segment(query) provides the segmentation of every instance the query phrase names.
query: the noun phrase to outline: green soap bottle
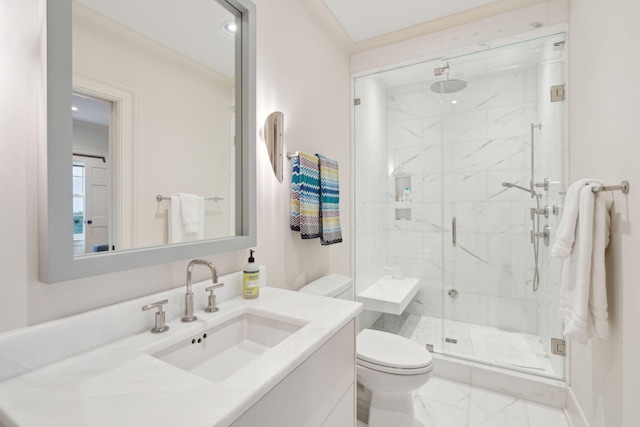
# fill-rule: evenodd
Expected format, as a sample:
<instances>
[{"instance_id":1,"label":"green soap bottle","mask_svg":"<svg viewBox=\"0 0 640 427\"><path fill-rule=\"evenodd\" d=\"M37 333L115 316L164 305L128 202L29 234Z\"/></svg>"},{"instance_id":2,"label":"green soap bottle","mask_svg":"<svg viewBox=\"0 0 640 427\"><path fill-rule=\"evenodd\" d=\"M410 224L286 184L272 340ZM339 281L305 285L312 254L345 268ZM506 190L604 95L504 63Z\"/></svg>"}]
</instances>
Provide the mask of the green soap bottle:
<instances>
[{"instance_id":1,"label":"green soap bottle","mask_svg":"<svg viewBox=\"0 0 640 427\"><path fill-rule=\"evenodd\" d=\"M255 260L253 256L254 250L250 250L250 257L248 258L248 262L243 268L243 297L246 299L256 299L259 295L260 278L259 277L259 266L255 262Z\"/></svg>"}]
</instances>

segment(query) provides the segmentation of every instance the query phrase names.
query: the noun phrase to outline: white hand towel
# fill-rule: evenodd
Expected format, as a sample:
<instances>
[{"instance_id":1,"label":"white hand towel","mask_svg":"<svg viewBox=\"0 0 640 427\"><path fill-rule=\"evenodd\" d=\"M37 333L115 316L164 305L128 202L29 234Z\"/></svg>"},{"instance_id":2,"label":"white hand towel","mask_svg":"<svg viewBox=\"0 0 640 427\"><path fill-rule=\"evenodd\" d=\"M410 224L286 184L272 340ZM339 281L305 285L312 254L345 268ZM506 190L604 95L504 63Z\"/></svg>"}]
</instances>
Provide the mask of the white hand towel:
<instances>
[{"instance_id":1,"label":"white hand towel","mask_svg":"<svg viewBox=\"0 0 640 427\"><path fill-rule=\"evenodd\" d=\"M178 193L178 197L180 198L180 210L185 234L196 234L201 232L204 218L204 197L186 193Z\"/></svg>"},{"instance_id":2,"label":"white hand towel","mask_svg":"<svg viewBox=\"0 0 640 427\"><path fill-rule=\"evenodd\" d=\"M562 258L566 258L570 255L576 234L576 226L578 217L580 193L586 184L597 180L591 179L581 179L570 185L566 193L564 201L563 213L556 232L555 242L551 252L551 255Z\"/></svg>"},{"instance_id":3,"label":"white hand towel","mask_svg":"<svg viewBox=\"0 0 640 427\"><path fill-rule=\"evenodd\" d=\"M168 212L168 222L169 226L168 235L168 243L179 243L185 241L185 235L182 220L181 210L180 197L176 196L171 196L170 206Z\"/></svg>"},{"instance_id":4,"label":"white hand towel","mask_svg":"<svg viewBox=\"0 0 640 427\"><path fill-rule=\"evenodd\" d=\"M575 214L576 219L567 219L570 228L572 221L575 225L573 236L565 229L566 234L560 237L562 250L553 252L564 254L563 250L570 250L563 264L560 303L560 314L565 326L564 332L565 336L581 343L586 343L590 337L595 336L603 338L608 336L606 289L606 275L604 261L604 253L609 241L610 210L612 203L611 193L604 192L596 194L592 193L592 186L603 184L596 180L588 180L590 185L578 182L578 206L577 214L566 208L565 213ZM560 226L557 233L560 234Z\"/></svg>"},{"instance_id":5,"label":"white hand towel","mask_svg":"<svg viewBox=\"0 0 640 427\"><path fill-rule=\"evenodd\" d=\"M187 233L183 216L183 206L181 194L175 196L171 196L171 205L168 214L169 229L168 238L168 243L177 243L189 241L200 240L204 238L204 198L200 197L201 201L197 201L196 206L196 211L200 212L197 223L198 231L194 233Z\"/></svg>"}]
</instances>

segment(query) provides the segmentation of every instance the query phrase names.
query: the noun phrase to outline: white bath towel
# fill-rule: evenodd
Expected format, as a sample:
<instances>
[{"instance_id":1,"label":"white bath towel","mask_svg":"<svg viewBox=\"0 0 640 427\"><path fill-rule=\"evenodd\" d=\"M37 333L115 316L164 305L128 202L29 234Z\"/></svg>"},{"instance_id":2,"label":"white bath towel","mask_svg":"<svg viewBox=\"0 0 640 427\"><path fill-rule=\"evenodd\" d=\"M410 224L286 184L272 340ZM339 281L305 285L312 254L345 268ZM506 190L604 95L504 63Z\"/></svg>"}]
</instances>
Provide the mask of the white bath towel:
<instances>
[{"instance_id":1,"label":"white bath towel","mask_svg":"<svg viewBox=\"0 0 640 427\"><path fill-rule=\"evenodd\" d=\"M581 190L590 182L597 181L593 179L581 179L570 185L566 193L564 201L563 213L556 232L555 242L552 248L552 255L562 258L566 258L570 255L573 245L576 233L576 226L578 217L580 194Z\"/></svg>"},{"instance_id":2,"label":"white bath towel","mask_svg":"<svg viewBox=\"0 0 640 427\"><path fill-rule=\"evenodd\" d=\"M204 198L199 196L191 195L184 193L180 193L175 196L171 196L171 204L168 217L169 225L169 243L176 243L203 239L204 235Z\"/></svg>"},{"instance_id":3,"label":"white bath towel","mask_svg":"<svg viewBox=\"0 0 640 427\"><path fill-rule=\"evenodd\" d=\"M552 251L554 255L565 258L563 265L560 301L560 316L564 324L564 335L580 343L585 343L592 337L606 338L608 334L605 259L605 250L609 242L610 212L613 198L610 192L593 193L591 187L604 184L596 180L588 180L586 184L581 182L578 187L578 207L575 219L568 218L564 226L569 227L574 224L573 237L569 229L561 230L563 219L558 229L558 239ZM572 209L565 204L565 214L573 214Z\"/></svg>"}]
</instances>

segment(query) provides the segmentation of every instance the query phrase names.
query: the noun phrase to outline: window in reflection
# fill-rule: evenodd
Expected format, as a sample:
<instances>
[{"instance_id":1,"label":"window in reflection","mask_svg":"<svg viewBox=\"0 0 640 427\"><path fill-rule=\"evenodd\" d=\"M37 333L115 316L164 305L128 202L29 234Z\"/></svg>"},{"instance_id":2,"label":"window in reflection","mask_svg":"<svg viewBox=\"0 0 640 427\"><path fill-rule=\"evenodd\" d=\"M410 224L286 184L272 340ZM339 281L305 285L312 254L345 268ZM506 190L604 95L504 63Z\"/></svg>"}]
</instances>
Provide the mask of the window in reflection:
<instances>
[{"instance_id":1,"label":"window in reflection","mask_svg":"<svg viewBox=\"0 0 640 427\"><path fill-rule=\"evenodd\" d=\"M84 224L84 213L85 209L84 196L84 164L78 162L74 162L73 167L73 231L74 247L76 241L85 241ZM83 249L81 253L85 250Z\"/></svg>"}]
</instances>

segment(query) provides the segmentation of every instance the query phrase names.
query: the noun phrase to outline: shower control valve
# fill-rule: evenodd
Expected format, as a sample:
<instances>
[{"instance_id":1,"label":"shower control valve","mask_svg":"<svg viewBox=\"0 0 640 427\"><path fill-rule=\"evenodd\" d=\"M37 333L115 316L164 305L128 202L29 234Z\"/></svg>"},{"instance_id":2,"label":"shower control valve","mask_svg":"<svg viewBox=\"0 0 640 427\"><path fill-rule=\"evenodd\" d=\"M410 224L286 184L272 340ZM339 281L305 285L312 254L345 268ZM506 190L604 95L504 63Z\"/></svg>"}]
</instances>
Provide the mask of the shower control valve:
<instances>
[{"instance_id":1,"label":"shower control valve","mask_svg":"<svg viewBox=\"0 0 640 427\"><path fill-rule=\"evenodd\" d=\"M548 218L550 209L548 205L545 205L543 208L539 209L534 208L530 208L531 221L535 218L535 215L541 215L545 217L543 218Z\"/></svg>"},{"instance_id":2,"label":"shower control valve","mask_svg":"<svg viewBox=\"0 0 640 427\"><path fill-rule=\"evenodd\" d=\"M539 188L543 188L544 191L548 191L549 189L550 180L549 178L545 178L542 183L536 183L535 182L534 187Z\"/></svg>"},{"instance_id":3,"label":"shower control valve","mask_svg":"<svg viewBox=\"0 0 640 427\"><path fill-rule=\"evenodd\" d=\"M536 238L542 238L545 245L548 246L550 241L550 228L549 226L545 226L543 232L534 233L533 231L530 232L531 238L532 244L534 240L534 236Z\"/></svg>"}]
</instances>

